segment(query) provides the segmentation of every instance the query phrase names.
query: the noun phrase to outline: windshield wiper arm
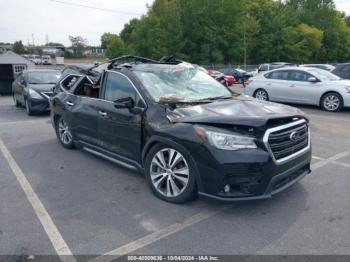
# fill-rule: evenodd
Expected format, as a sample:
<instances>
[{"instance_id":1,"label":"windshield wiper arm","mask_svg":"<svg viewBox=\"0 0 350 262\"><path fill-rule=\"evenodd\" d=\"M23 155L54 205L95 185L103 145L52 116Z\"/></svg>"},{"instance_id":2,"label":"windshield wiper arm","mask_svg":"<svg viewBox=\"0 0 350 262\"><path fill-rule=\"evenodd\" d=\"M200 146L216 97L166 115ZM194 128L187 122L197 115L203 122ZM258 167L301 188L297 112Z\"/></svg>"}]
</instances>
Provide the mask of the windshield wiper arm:
<instances>
[{"instance_id":1,"label":"windshield wiper arm","mask_svg":"<svg viewBox=\"0 0 350 262\"><path fill-rule=\"evenodd\" d=\"M232 99L232 96L219 96L215 97L211 97L200 99L199 101L205 100L214 101L212 100L225 99Z\"/></svg>"}]
</instances>

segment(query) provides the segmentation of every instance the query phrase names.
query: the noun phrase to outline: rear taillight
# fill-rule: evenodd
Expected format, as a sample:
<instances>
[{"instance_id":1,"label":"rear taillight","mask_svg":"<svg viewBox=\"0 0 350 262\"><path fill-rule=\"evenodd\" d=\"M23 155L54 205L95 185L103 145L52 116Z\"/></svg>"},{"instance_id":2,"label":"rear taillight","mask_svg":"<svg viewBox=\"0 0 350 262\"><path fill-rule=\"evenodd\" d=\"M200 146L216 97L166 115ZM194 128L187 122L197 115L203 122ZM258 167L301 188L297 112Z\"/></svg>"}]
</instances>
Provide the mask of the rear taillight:
<instances>
[{"instance_id":1,"label":"rear taillight","mask_svg":"<svg viewBox=\"0 0 350 262\"><path fill-rule=\"evenodd\" d=\"M245 85L248 85L252 83L254 81L250 79L249 79L245 81Z\"/></svg>"}]
</instances>

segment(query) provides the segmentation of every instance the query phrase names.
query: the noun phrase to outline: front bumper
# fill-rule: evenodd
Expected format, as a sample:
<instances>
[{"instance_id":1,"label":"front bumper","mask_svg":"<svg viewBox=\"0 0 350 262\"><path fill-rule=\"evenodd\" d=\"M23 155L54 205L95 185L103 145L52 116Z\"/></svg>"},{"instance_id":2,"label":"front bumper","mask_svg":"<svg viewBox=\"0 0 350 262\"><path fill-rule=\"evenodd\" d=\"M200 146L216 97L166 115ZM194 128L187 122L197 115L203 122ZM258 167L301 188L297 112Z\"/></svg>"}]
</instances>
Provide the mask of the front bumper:
<instances>
[{"instance_id":1,"label":"front bumper","mask_svg":"<svg viewBox=\"0 0 350 262\"><path fill-rule=\"evenodd\" d=\"M37 112L49 112L50 110L50 104L48 100L43 98L44 99L35 99L31 98L28 102L30 107L32 111Z\"/></svg>"},{"instance_id":2,"label":"front bumper","mask_svg":"<svg viewBox=\"0 0 350 262\"><path fill-rule=\"evenodd\" d=\"M297 157L281 165L276 165L268 152L262 149L235 151L223 151L203 147L194 152L192 156L196 165L198 175L197 178L199 191L199 195L208 198L225 202L233 202L251 200L267 199L280 192L290 187L311 172L310 166L311 158L311 149ZM230 191L225 193L224 189L225 185L230 185Z\"/></svg>"}]
</instances>

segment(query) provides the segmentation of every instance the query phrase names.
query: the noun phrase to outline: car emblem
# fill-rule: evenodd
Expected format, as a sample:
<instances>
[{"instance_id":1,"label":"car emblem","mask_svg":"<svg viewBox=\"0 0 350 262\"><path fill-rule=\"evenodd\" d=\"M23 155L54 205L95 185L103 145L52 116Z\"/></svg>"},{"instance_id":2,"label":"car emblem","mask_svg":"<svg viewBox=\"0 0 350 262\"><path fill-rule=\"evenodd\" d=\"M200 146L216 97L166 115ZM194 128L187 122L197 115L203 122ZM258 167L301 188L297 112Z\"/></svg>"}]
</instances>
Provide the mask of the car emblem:
<instances>
[{"instance_id":1,"label":"car emblem","mask_svg":"<svg viewBox=\"0 0 350 262\"><path fill-rule=\"evenodd\" d=\"M296 141L300 138L300 134L297 132L292 132L290 135L290 140L295 141Z\"/></svg>"}]
</instances>

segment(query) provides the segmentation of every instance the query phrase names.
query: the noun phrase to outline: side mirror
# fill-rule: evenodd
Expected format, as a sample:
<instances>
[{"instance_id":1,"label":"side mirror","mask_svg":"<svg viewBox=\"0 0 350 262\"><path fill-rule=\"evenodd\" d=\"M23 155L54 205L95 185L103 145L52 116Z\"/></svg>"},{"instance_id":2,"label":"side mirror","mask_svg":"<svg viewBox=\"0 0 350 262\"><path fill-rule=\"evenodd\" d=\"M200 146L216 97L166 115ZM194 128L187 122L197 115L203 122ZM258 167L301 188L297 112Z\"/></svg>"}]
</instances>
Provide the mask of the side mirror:
<instances>
[{"instance_id":1,"label":"side mirror","mask_svg":"<svg viewBox=\"0 0 350 262\"><path fill-rule=\"evenodd\" d=\"M308 81L312 83L314 83L318 82L318 79L315 77L312 77L308 78Z\"/></svg>"},{"instance_id":2,"label":"side mirror","mask_svg":"<svg viewBox=\"0 0 350 262\"><path fill-rule=\"evenodd\" d=\"M26 84L25 80L21 79L20 82L20 84L25 86Z\"/></svg>"},{"instance_id":3,"label":"side mirror","mask_svg":"<svg viewBox=\"0 0 350 262\"><path fill-rule=\"evenodd\" d=\"M134 108L135 104L134 100L130 97L124 97L126 98L121 98L114 101L114 107L120 109L127 108L125 109L130 109Z\"/></svg>"}]
</instances>

